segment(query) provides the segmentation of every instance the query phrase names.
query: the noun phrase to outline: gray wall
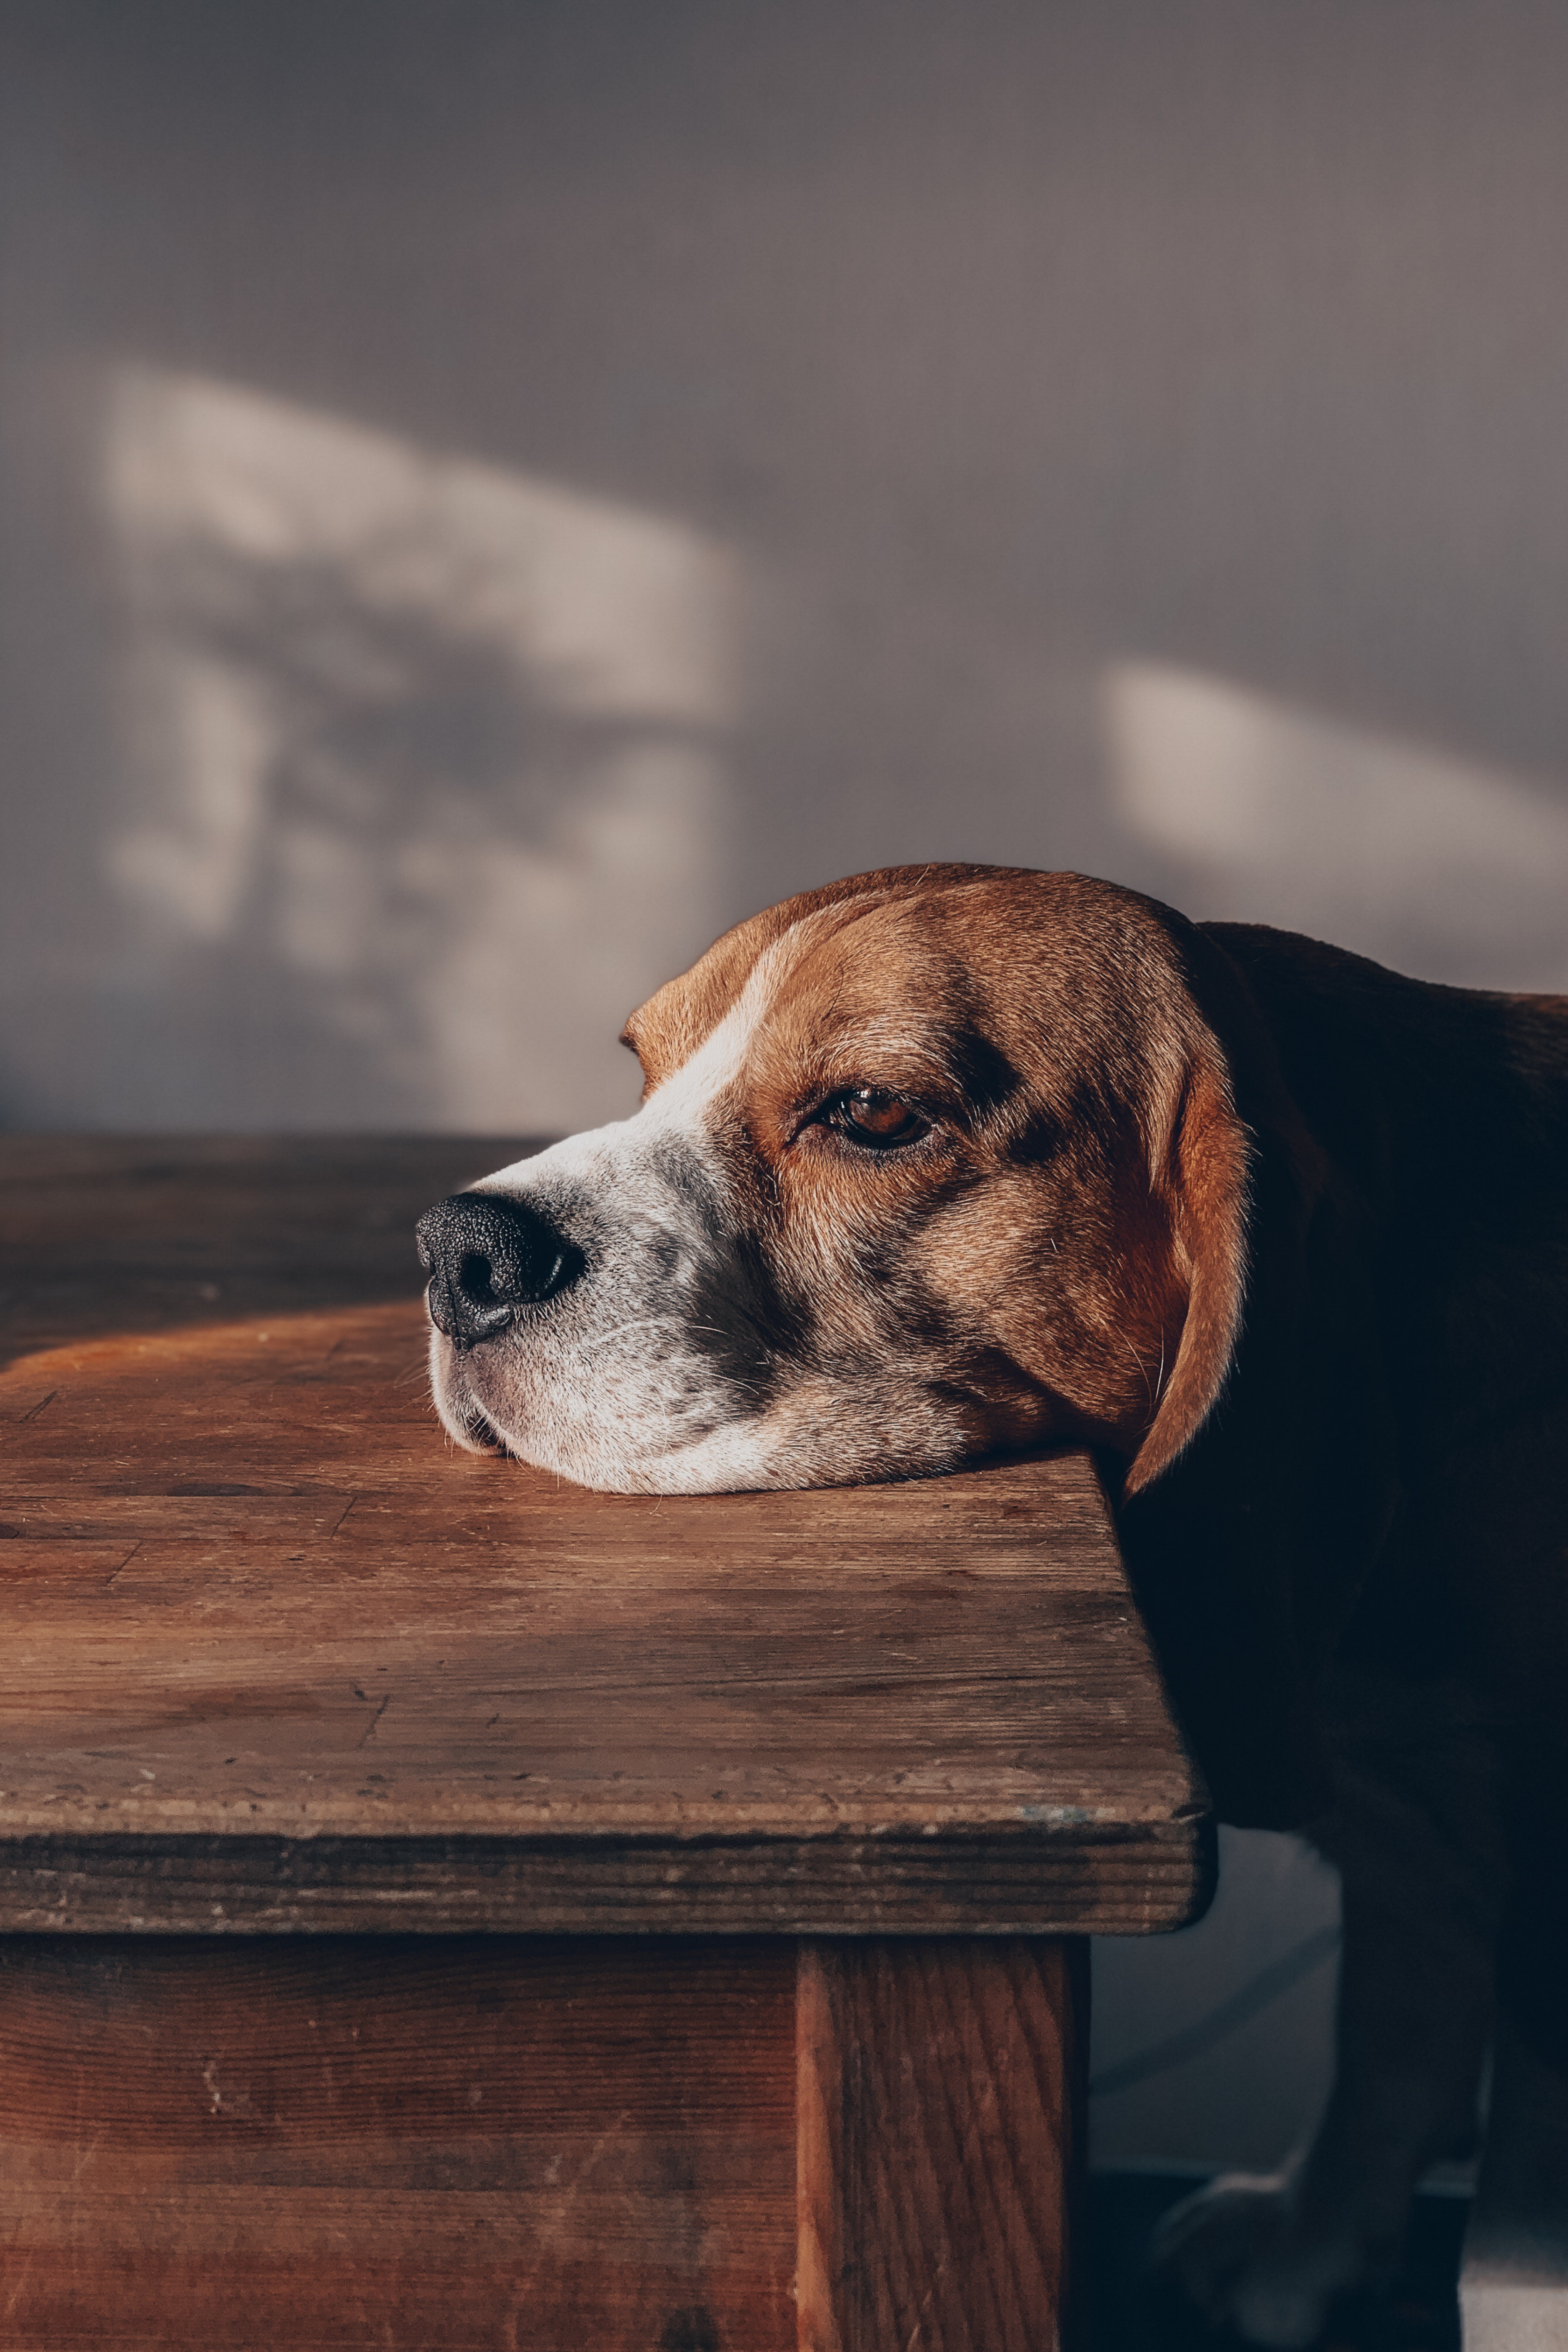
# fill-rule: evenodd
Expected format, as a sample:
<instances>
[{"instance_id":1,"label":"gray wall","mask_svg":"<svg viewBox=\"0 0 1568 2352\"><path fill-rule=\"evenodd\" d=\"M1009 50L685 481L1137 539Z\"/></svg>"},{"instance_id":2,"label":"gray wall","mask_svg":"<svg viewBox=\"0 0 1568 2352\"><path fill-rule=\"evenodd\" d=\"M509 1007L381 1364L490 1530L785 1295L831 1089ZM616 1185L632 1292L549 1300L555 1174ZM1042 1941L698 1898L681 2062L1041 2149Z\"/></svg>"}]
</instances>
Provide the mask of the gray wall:
<instances>
[{"instance_id":1,"label":"gray wall","mask_svg":"<svg viewBox=\"0 0 1568 2352\"><path fill-rule=\"evenodd\" d=\"M981 0L731 1L0 0L0 1123L71 1127L532 1128L582 1124L630 1105L631 1070L612 1042L625 1010L733 919L791 889L868 863L948 856L1088 866L1207 912L1295 923L1439 979L1568 985L1568 10L1516 0ZM1285 1844L1239 1841L1222 1911L1186 1942L1111 1954L1101 1970L1102 2146L1113 2155L1270 2156L1318 2095L1333 1891ZM1171 2041L1303 1952L1285 2009Z\"/></svg>"},{"instance_id":2,"label":"gray wall","mask_svg":"<svg viewBox=\"0 0 1568 2352\"><path fill-rule=\"evenodd\" d=\"M1296 922L1440 978L1562 984L1568 775L1568 13L1511 0L898 5L317 0L5 0L0 666L0 1116L20 1125L574 1125L627 1099L614 1034L630 1003L754 904L857 865L931 856L1082 865L1209 911Z\"/></svg>"}]
</instances>

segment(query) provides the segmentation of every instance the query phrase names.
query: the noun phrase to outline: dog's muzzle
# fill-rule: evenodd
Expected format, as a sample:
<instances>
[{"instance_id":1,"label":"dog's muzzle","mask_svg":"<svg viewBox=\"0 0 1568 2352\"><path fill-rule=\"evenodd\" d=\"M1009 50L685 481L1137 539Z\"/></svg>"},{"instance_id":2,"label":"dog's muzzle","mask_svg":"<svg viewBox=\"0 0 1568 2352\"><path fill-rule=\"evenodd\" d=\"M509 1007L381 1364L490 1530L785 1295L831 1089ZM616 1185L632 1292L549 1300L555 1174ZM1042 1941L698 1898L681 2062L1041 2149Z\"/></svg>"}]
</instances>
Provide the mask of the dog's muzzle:
<instances>
[{"instance_id":1,"label":"dog's muzzle","mask_svg":"<svg viewBox=\"0 0 1568 2352\"><path fill-rule=\"evenodd\" d=\"M510 1328L521 1308L542 1305L570 1286L585 1269L583 1254L552 1228L544 1217L518 1201L479 1192L464 1192L442 1200L418 1221L416 1237L420 1263L430 1277L426 1296L431 1322L462 1352Z\"/></svg>"}]
</instances>

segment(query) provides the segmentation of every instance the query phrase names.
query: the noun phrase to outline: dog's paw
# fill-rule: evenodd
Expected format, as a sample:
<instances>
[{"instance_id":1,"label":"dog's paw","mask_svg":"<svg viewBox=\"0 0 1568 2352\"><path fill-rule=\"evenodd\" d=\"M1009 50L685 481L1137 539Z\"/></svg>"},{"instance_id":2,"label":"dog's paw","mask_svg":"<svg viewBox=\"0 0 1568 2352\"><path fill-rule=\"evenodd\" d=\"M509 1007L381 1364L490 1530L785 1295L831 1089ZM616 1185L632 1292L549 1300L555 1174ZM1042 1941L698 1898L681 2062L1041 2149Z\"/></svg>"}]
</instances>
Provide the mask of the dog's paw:
<instances>
[{"instance_id":1,"label":"dog's paw","mask_svg":"<svg viewBox=\"0 0 1568 2352\"><path fill-rule=\"evenodd\" d=\"M1215 2327L1232 2321L1235 2291L1278 2246L1287 2227L1284 2184L1273 2178L1230 2173L1179 2202L1163 2217L1152 2237L1149 2257L1155 2278Z\"/></svg>"},{"instance_id":2,"label":"dog's paw","mask_svg":"<svg viewBox=\"0 0 1568 2352\"><path fill-rule=\"evenodd\" d=\"M1277 2352L1303 2352L1323 2334L1331 2305L1359 2282L1364 2266L1355 2249L1328 2242L1304 2242L1295 2225L1286 2184L1277 2178L1235 2174L1223 2176L1167 2212L1156 2231L1150 2252L1156 2278L1215 2327L1229 2326L1245 2343Z\"/></svg>"}]
</instances>

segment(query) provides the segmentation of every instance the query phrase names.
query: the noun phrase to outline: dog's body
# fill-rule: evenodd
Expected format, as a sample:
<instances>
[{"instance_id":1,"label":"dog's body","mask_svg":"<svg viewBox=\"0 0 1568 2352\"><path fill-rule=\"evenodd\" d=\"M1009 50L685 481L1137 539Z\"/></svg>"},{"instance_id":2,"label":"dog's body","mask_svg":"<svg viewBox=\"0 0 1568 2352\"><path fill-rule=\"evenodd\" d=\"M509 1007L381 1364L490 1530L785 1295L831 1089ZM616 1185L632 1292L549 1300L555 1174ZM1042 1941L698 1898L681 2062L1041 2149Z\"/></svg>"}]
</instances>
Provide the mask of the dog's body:
<instances>
[{"instance_id":1,"label":"dog's body","mask_svg":"<svg viewBox=\"0 0 1568 2352\"><path fill-rule=\"evenodd\" d=\"M1057 1439L1094 1444L1120 1486L1122 1545L1180 1715L1225 1819L1313 1830L1345 1877L1340 2076L1318 2141L1289 2184L1233 2184L1187 2211L1170 2233L1168 2261L1198 2303L1264 2344L1309 2342L1334 2294L1393 2252L1415 2179L1471 2119L1501 1966L1490 2224L1502 2260L1568 2265L1568 1002L1436 989L1291 935L1242 926L1195 927L1147 899L1079 877L950 866L860 876L753 918L635 1014L627 1031L647 1078L639 1116L503 1171L426 1219L437 1402L460 1444L498 1444L592 1485L659 1492L823 1484L925 1473Z\"/></svg>"}]
</instances>

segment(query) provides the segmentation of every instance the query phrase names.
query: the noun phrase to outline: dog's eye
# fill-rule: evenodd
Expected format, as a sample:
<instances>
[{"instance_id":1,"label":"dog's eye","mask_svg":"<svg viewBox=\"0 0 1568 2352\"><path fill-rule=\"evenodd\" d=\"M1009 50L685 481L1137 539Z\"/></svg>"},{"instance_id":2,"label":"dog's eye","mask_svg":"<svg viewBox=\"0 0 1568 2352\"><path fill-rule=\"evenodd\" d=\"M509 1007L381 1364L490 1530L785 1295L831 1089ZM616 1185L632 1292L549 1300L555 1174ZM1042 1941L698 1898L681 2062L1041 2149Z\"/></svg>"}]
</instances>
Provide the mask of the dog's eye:
<instances>
[{"instance_id":1,"label":"dog's eye","mask_svg":"<svg viewBox=\"0 0 1568 2352\"><path fill-rule=\"evenodd\" d=\"M910 1104L898 1097L871 1088L858 1088L839 1096L826 1108L827 1123L852 1141L879 1150L915 1142L930 1131L931 1121Z\"/></svg>"}]
</instances>

